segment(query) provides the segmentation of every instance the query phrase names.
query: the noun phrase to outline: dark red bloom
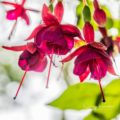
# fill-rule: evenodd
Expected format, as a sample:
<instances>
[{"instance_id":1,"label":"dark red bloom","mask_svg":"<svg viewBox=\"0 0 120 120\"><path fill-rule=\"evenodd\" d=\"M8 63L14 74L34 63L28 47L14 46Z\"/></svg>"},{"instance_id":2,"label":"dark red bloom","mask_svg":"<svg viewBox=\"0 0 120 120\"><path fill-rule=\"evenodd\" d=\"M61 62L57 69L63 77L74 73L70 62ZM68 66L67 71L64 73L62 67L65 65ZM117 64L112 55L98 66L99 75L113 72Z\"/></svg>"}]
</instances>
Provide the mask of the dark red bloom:
<instances>
[{"instance_id":1,"label":"dark red bloom","mask_svg":"<svg viewBox=\"0 0 120 120\"><path fill-rule=\"evenodd\" d=\"M42 14L42 18L44 23L38 26L27 39L28 40L34 38L34 40L37 45L37 47L43 50L48 54L54 54L63 55L67 53L73 48L74 44L74 38L76 37L80 37L78 38L82 39L80 32L78 28L70 24L60 24L61 21L63 16L64 10L62 2L59 1L55 7L54 10L54 15L52 14L50 10L45 4L43 5Z\"/></svg>"},{"instance_id":2,"label":"dark red bloom","mask_svg":"<svg viewBox=\"0 0 120 120\"><path fill-rule=\"evenodd\" d=\"M29 9L25 8L24 9L24 5L26 1L26 0L22 0L22 3L21 4L9 2L3 1L0 3L7 5L13 6L15 8L11 10L9 10L7 11L6 18L9 20L15 20L15 22L11 31L10 35L9 36L9 40L12 34L14 29L15 29L17 22L18 18L20 18L24 19L27 25L31 24L30 23L29 17L26 12L28 11L39 12L39 11L32 9L27 8Z\"/></svg>"},{"instance_id":3,"label":"dark red bloom","mask_svg":"<svg viewBox=\"0 0 120 120\"><path fill-rule=\"evenodd\" d=\"M88 39L86 41L88 44L79 48L67 57L61 61L64 62L62 63L70 61L72 59L76 56L77 56L74 63L74 71L73 71L75 75L79 76L81 82L85 80L89 74L91 74L91 78L98 80L99 82L102 94L103 94L103 93L100 82L102 78L106 75L107 71L115 75L115 74L110 57L109 56L105 51L107 49L104 45L100 43L94 42L94 37L93 39L94 33L94 31L92 29L92 25L89 24L91 23L86 23L84 27L84 37ZM88 34L88 37L86 37L88 32L89 30L91 34ZM104 95L103 96L103 101L105 101Z\"/></svg>"},{"instance_id":4,"label":"dark red bloom","mask_svg":"<svg viewBox=\"0 0 120 120\"><path fill-rule=\"evenodd\" d=\"M17 96L19 91L24 79L27 72L28 71L43 72L45 69L47 65L47 59L45 54L43 54L45 53L39 50L41 49L37 49L36 45L33 43L29 43L26 45L21 46L9 47L4 46L2 47L8 50L19 51L23 51L19 58L19 59L18 63L22 70L26 71L25 72L23 76L22 80L16 94L15 99Z\"/></svg>"}]
</instances>

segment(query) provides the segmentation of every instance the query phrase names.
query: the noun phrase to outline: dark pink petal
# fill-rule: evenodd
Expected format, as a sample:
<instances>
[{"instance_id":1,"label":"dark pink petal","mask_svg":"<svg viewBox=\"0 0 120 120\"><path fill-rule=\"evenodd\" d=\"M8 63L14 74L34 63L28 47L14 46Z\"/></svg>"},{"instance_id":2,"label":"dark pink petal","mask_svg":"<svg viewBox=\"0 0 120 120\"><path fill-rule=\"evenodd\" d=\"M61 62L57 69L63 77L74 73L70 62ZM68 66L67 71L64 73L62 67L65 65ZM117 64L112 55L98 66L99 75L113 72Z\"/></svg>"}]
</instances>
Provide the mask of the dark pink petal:
<instances>
[{"instance_id":1,"label":"dark pink petal","mask_svg":"<svg viewBox=\"0 0 120 120\"><path fill-rule=\"evenodd\" d=\"M39 26L35 28L28 38L25 40L30 40L34 38L38 32L42 30L45 26L46 25L39 25Z\"/></svg>"},{"instance_id":2,"label":"dark pink petal","mask_svg":"<svg viewBox=\"0 0 120 120\"><path fill-rule=\"evenodd\" d=\"M34 43L30 42L32 43L27 43L26 49L32 54L36 52L37 49Z\"/></svg>"},{"instance_id":3,"label":"dark pink petal","mask_svg":"<svg viewBox=\"0 0 120 120\"><path fill-rule=\"evenodd\" d=\"M109 65L108 68L108 72L111 74L116 76L117 75L113 67L114 66Z\"/></svg>"},{"instance_id":4,"label":"dark pink petal","mask_svg":"<svg viewBox=\"0 0 120 120\"><path fill-rule=\"evenodd\" d=\"M89 45L97 49L103 50L107 50L107 47L103 44L99 42L95 42Z\"/></svg>"},{"instance_id":5,"label":"dark pink petal","mask_svg":"<svg viewBox=\"0 0 120 120\"><path fill-rule=\"evenodd\" d=\"M60 54L58 55L65 54L70 50L70 49L67 42L68 39L65 39L64 34L63 34L60 26L50 26L48 27L43 30L39 32L38 33L36 36L35 41L36 45L44 51L49 54L53 52L51 51L54 51L54 54Z\"/></svg>"},{"instance_id":6,"label":"dark pink petal","mask_svg":"<svg viewBox=\"0 0 120 120\"><path fill-rule=\"evenodd\" d=\"M86 46L82 46L84 47L81 47L76 50L72 53L62 60L60 61L64 63L65 62L67 62L74 58L76 56L86 51L88 51L88 47Z\"/></svg>"},{"instance_id":7,"label":"dark pink petal","mask_svg":"<svg viewBox=\"0 0 120 120\"><path fill-rule=\"evenodd\" d=\"M22 16L22 17L26 22L27 25L30 25L30 21L28 15L24 12Z\"/></svg>"},{"instance_id":8,"label":"dark pink petal","mask_svg":"<svg viewBox=\"0 0 120 120\"><path fill-rule=\"evenodd\" d=\"M78 56L75 61L76 66L78 63L82 63L81 64L85 62L89 62L91 60L101 58L103 57L95 51L97 50L91 49L90 48L88 49L85 51L84 51L80 54Z\"/></svg>"},{"instance_id":9,"label":"dark pink petal","mask_svg":"<svg viewBox=\"0 0 120 120\"><path fill-rule=\"evenodd\" d=\"M11 5L15 7L19 6L18 5L14 3L10 2L7 2L4 1L0 2L1 3L7 5Z\"/></svg>"},{"instance_id":10,"label":"dark pink petal","mask_svg":"<svg viewBox=\"0 0 120 120\"><path fill-rule=\"evenodd\" d=\"M104 60L100 58L101 59L94 59L90 62L92 63L89 63L90 70L91 74L91 76L93 79L100 80L106 75L107 71L107 66L104 61Z\"/></svg>"},{"instance_id":11,"label":"dark pink petal","mask_svg":"<svg viewBox=\"0 0 120 120\"><path fill-rule=\"evenodd\" d=\"M73 73L76 75L80 75L79 76L83 74L86 70L88 66L88 62L81 62L83 63L79 63L75 64Z\"/></svg>"},{"instance_id":12,"label":"dark pink petal","mask_svg":"<svg viewBox=\"0 0 120 120\"><path fill-rule=\"evenodd\" d=\"M52 15L52 14L49 9L46 5L46 4L43 5L42 14L42 18L45 24L48 25L58 25L59 23L56 17Z\"/></svg>"},{"instance_id":13,"label":"dark pink petal","mask_svg":"<svg viewBox=\"0 0 120 120\"><path fill-rule=\"evenodd\" d=\"M29 68L28 71L32 71L41 72L45 70L43 69L45 69L47 64L47 60L44 54L43 53L39 53L37 50L34 54L31 54L30 52L26 50L20 55L19 62L18 63L21 68L21 69L26 70L27 66Z\"/></svg>"},{"instance_id":14,"label":"dark pink petal","mask_svg":"<svg viewBox=\"0 0 120 120\"><path fill-rule=\"evenodd\" d=\"M66 41L69 49L71 50L73 48L74 44L74 39L73 38L68 36L64 36L64 38Z\"/></svg>"},{"instance_id":15,"label":"dark pink petal","mask_svg":"<svg viewBox=\"0 0 120 120\"><path fill-rule=\"evenodd\" d=\"M55 15L57 18L60 23L63 17L64 9L63 5L61 1L59 1L56 5L54 11Z\"/></svg>"},{"instance_id":16,"label":"dark pink petal","mask_svg":"<svg viewBox=\"0 0 120 120\"><path fill-rule=\"evenodd\" d=\"M1 47L8 50L17 51L24 51L26 49L26 45L21 45L23 46L17 46L11 47L3 46Z\"/></svg>"},{"instance_id":17,"label":"dark pink petal","mask_svg":"<svg viewBox=\"0 0 120 120\"><path fill-rule=\"evenodd\" d=\"M86 71L82 74L79 76L80 82L83 82L88 76L90 72L89 67L88 67Z\"/></svg>"},{"instance_id":18,"label":"dark pink petal","mask_svg":"<svg viewBox=\"0 0 120 120\"><path fill-rule=\"evenodd\" d=\"M35 64L34 65L33 67L32 65L32 70L38 72L43 72L45 69L47 65L47 58L45 57L43 58L39 58L38 62Z\"/></svg>"},{"instance_id":19,"label":"dark pink petal","mask_svg":"<svg viewBox=\"0 0 120 120\"><path fill-rule=\"evenodd\" d=\"M94 42L94 30L92 25L88 22L86 22L83 29L83 32L85 40L87 43L91 43Z\"/></svg>"},{"instance_id":20,"label":"dark pink petal","mask_svg":"<svg viewBox=\"0 0 120 120\"><path fill-rule=\"evenodd\" d=\"M80 30L75 26L70 24L64 24L66 25L61 25L63 33L69 36L74 37L78 37L82 40L84 39L82 38Z\"/></svg>"},{"instance_id":21,"label":"dark pink petal","mask_svg":"<svg viewBox=\"0 0 120 120\"><path fill-rule=\"evenodd\" d=\"M107 19L106 17L106 13L101 9L96 9L94 12L94 16L93 14L94 19L96 22L100 27L104 27L106 23Z\"/></svg>"},{"instance_id":22,"label":"dark pink petal","mask_svg":"<svg viewBox=\"0 0 120 120\"><path fill-rule=\"evenodd\" d=\"M17 13L16 9L12 10L7 11L6 19L7 18L9 20L17 20L17 19L19 15Z\"/></svg>"}]
</instances>

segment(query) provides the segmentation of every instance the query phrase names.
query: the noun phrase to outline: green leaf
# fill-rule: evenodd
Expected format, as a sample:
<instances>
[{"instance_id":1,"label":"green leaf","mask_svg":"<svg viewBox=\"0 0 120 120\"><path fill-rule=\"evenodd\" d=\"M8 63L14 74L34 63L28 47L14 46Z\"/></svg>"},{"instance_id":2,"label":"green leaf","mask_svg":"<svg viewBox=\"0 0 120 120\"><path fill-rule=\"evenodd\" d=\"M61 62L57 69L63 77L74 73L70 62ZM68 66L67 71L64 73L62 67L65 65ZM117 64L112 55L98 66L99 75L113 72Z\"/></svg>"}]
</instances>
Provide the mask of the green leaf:
<instances>
[{"instance_id":1,"label":"green leaf","mask_svg":"<svg viewBox=\"0 0 120 120\"><path fill-rule=\"evenodd\" d=\"M83 17L85 22L90 22L91 20L91 15L90 8L87 6L86 5L83 9Z\"/></svg>"},{"instance_id":2,"label":"green leaf","mask_svg":"<svg viewBox=\"0 0 120 120\"><path fill-rule=\"evenodd\" d=\"M81 83L68 87L67 91L66 89L65 91L59 98L48 104L49 105L55 107L56 107L63 110L70 109L80 110L90 108L94 108L97 100L97 98L100 93L99 86L97 84L91 83Z\"/></svg>"},{"instance_id":3,"label":"green leaf","mask_svg":"<svg viewBox=\"0 0 120 120\"><path fill-rule=\"evenodd\" d=\"M114 23L112 18L109 18L108 16L106 24L106 28L108 29L112 28Z\"/></svg>"},{"instance_id":4,"label":"green leaf","mask_svg":"<svg viewBox=\"0 0 120 120\"><path fill-rule=\"evenodd\" d=\"M119 88L120 84L120 80L116 80L112 81L109 85L107 85L104 90L105 91L106 101L105 103L101 102L98 103L98 107L95 108L97 109L93 109L92 113L87 116L84 120L94 120L92 119L97 120L110 120L115 117L120 113L120 86Z\"/></svg>"}]
</instances>

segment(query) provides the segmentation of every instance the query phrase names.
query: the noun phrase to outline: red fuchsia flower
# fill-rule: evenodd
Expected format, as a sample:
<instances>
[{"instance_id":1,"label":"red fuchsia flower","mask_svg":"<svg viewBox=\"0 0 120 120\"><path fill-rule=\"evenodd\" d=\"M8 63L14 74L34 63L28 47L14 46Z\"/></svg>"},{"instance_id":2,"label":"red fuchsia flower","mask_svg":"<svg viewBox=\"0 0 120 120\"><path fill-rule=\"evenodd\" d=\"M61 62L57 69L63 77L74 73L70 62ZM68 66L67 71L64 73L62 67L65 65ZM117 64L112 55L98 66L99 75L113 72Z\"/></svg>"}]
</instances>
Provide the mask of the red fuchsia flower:
<instances>
[{"instance_id":1,"label":"red fuchsia flower","mask_svg":"<svg viewBox=\"0 0 120 120\"><path fill-rule=\"evenodd\" d=\"M41 49L47 54L51 55L51 62L52 60L53 54L61 55L65 55L66 54L72 49L74 45L74 41L76 37L82 39L81 34L79 30L76 26L69 24L61 24L62 19L63 17L64 9L63 5L61 1L59 1L56 5L54 9L54 16L52 13L49 8L46 4L43 5L42 14L42 16L43 24L39 25L32 33L27 39L28 40L32 40L30 39L34 38L34 41L38 48ZM51 68L51 64L50 63L49 72L50 73ZM48 77L47 84L49 80L49 74ZM48 86L49 85L45 86L48 87Z\"/></svg>"},{"instance_id":2,"label":"red fuchsia flower","mask_svg":"<svg viewBox=\"0 0 120 120\"><path fill-rule=\"evenodd\" d=\"M62 2L58 2L56 6L55 7L54 12L54 16L51 12L49 8L45 4L43 5L42 14L42 18L44 23L38 26L27 39L28 40L34 38L35 43L37 44L38 48L40 48L46 52L48 54L53 54L64 55L70 51L73 48L74 44L74 38L77 37L81 38L82 40L80 32L78 28L70 24L60 24L61 21L63 16L64 10Z\"/></svg>"},{"instance_id":3,"label":"red fuchsia flower","mask_svg":"<svg viewBox=\"0 0 120 120\"><path fill-rule=\"evenodd\" d=\"M95 1L92 3L94 3L94 7L95 9L93 17L96 22L100 27L104 27L106 23L107 19L106 17L106 13L104 12L105 11L100 8L97 0L93 0Z\"/></svg>"},{"instance_id":4,"label":"red fuchsia flower","mask_svg":"<svg viewBox=\"0 0 120 120\"><path fill-rule=\"evenodd\" d=\"M24 8L24 3L25 5L26 0L22 0L22 3L21 4L9 2L5 2L5 1L0 2L1 3L7 5L13 6L15 8L11 10L9 10L7 11L6 18L9 20L15 20L15 22L12 29L10 34L8 38L10 39L12 34L13 34L13 32L16 26L18 18L20 18L24 19L27 25L31 24L30 23L29 17L26 12L28 11L39 12L39 11L29 8Z\"/></svg>"},{"instance_id":5,"label":"red fuchsia flower","mask_svg":"<svg viewBox=\"0 0 120 120\"><path fill-rule=\"evenodd\" d=\"M70 61L72 59L77 56L74 63L74 69L73 71L75 75L79 76L81 82L82 82L86 79L89 74L91 74L91 78L98 80L99 82L100 87L103 98L104 103L105 101L105 99L101 84L101 79L106 75L107 71L115 75L114 68L113 68L111 60L109 56L105 51L107 49L102 43L94 42L94 31L92 25L88 22L86 22L83 29L83 32L85 40L87 43L87 44L81 47L76 50L71 54L69 56L62 60L63 63Z\"/></svg>"},{"instance_id":6,"label":"red fuchsia flower","mask_svg":"<svg viewBox=\"0 0 120 120\"><path fill-rule=\"evenodd\" d=\"M15 96L14 98L15 100L17 96L23 82L27 72L29 71L42 72L44 71L47 65L47 60L46 56L44 52L37 48L35 44L31 42L32 43L28 43L27 45L20 46L8 47L4 46L2 47L8 50L17 51L23 51L19 58L19 59L18 63L21 69L25 71L25 72L19 86Z\"/></svg>"}]
</instances>

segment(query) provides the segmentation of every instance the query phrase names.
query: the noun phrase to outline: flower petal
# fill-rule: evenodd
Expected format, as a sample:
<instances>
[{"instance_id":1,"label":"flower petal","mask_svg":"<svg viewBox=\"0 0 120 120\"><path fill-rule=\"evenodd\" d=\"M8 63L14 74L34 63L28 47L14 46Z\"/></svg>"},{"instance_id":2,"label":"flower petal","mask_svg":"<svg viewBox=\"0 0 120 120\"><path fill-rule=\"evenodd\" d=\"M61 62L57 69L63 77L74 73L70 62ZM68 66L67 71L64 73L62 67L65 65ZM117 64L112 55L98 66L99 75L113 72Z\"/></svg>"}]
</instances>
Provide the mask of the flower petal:
<instances>
[{"instance_id":1,"label":"flower petal","mask_svg":"<svg viewBox=\"0 0 120 120\"><path fill-rule=\"evenodd\" d=\"M63 5L61 1L59 1L56 5L54 11L55 15L57 18L60 23L63 17L64 9Z\"/></svg>"},{"instance_id":2,"label":"flower petal","mask_svg":"<svg viewBox=\"0 0 120 120\"><path fill-rule=\"evenodd\" d=\"M7 5L11 5L15 7L18 5L15 3L2 1L3 2L0 2L1 3Z\"/></svg>"},{"instance_id":3,"label":"flower petal","mask_svg":"<svg viewBox=\"0 0 120 120\"><path fill-rule=\"evenodd\" d=\"M107 50L107 47L103 44L99 42L95 42L89 45L97 49L104 50L104 51Z\"/></svg>"},{"instance_id":4,"label":"flower petal","mask_svg":"<svg viewBox=\"0 0 120 120\"><path fill-rule=\"evenodd\" d=\"M101 55L97 53L95 49L91 49L89 48L85 51L84 51L80 54L78 56L75 61L75 64L86 62L88 61L89 62L91 60L101 58L103 57Z\"/></svg>"},{"instance_id":5,"label":"flower petal","mask_svg":"<svg viewBox=\"0 0 120 120\"><path fill-rule=\"evenodd\" d=\"M84 62L82 63L76 63L78 64L75 63L74 69L73 73L76 75L80 75L79 76L83 74L86 70L88 66L88 62Z\"/></svg>"},{"instance_id":6,"label":"flower petal","mask_svg":"<svg viewBox=\"0 0 120 120\"><path fill-rule=\"evenodd\" d=\"M79 37L82 41L83 39L80 31L76 26L69 24L63 24L65 25L61 25L63 33L69 36L74 37Z\"/></svg>"},{"instance_id":7,"label":"flower petal","mask_svg":"<svg viewBox=\"0 0 120 120\"><path fill-rule=\"evenodd\" d=\"M21 69L26 70L26 67L30 68L27 70L30 71L43 72L46 67L47 64L47 60L44 54L40 53L37 51L33 54L32 55L29 51L25 50L20 56L19 61L18 63L21 68Z\"/></svg>"},{"instance_id":8,"label":"flower petal","mask_svg":"<svg viewBox=\"0 0 120 120\"><path fill-rule=\"evenodd\" d=\"M96 59L95 61L95 59L90 62L92 63L89 63L90 70L91 72L91 76L93 79L100 80L106 75L107 71L107 66L103 59L101 57L100 59Z\"/></svg>"},{"instance_id":9,"label":"flower petal","mask_svg":"<svg viewBox=\"0 0 120 120\"><path fill-rule=\"evenodd\" d=\"M32 43L27 43L26 49L32 54L36 52L37 49L34 43L30 42Z\"/></svg>"},{"instance_id":10,"label":"flower petal","mask_svg":"<svg viewBox=\"0 0 120 120\"><path fill-rule=\"evenodd\" d=\"M109 65L108 68L108 72L111 74L116 76L117 75L113 67L114 66Z\"/></svg>"},{"instance_id":11,"label":"flower petal","mask_svg":"<svg viewBox=\"0 0 120 120\"><path fill-rule=\"evenodd\" d=\"M72 37L68 36L64 36L65 39L67 43L69 49L71 50L73 48L74 44L74 39Z\"/></svg>"},{"instance_id":12,"label":"flower petal","mask_svg":"<svg viewBox=\"0 0 120 120\"><path fill-rule=\"evenodd\" d=\"M86 22L83 29L83 32L85 40L87 43L91 43L94 42L94 30L92 25L88 22Z\"/></svg>"},{"instance_id":13,"label":"flower petal","mask_svg":"<svg viewBox=\"0 0 120 120\"><path fill-rule=\"evenodd\" d=\"M30 21L28 15L24 12L22 16L22 17L26 22L27 25L30 25Z\"/></svg>"},{"instance_id":14,"label":"flower petal","mask_svg":"<svg viewBox=\"0 0 120 120\"><path fill-rule=\"evenodd\" d=\"M90 72L89 67L87 67L87 69L84 73L79 76L80 81L82 82L86 79Z\"/></svg>"},{"instance_id":15,"label":"flower petal","mask_svg":"<svg viewBox=\"0 0 120 120\"><path fill-rule=\"evenodd\" d=\"M79 48L72 53L62 60L60 61L64 63L65 62L67 62L74 58L76 56L82 53L83 52L88 50L88 47L87 46L83 46Z\"/></svg>"},{"instance_id":16,"label":"flower petal","mask_svg":"<svg viewBox=\"0 0 120 120\"><path fill-rule=\"evenodd\" d=\"M22 51L26 49L26 45L21 45L23 46L15 46L11 47L3 46L1 47L8 50L17 51Z\"/></svg>"},{"instance_id":17,"label":"flower petal","mask_svg":"<svg viewBox=\"0 0 120 120\"><path fill-rule=\"evenodd\" d=\"M34 38L38 32L45 28L45 25L40 25L36 27L30 35L26 40L30 40Z\"/></svg>"},{"instance_id":18,"label":"flower petal","mask_svg":"<svg viewBox=\"0 0 120 120\"><path fill-rule=\"evenodd\" d=\"M42 18L45 24L48 25L58 25L59 23L56 17L52 15L52 14L49 9L46 5L46 4L43 5L42 14Z\"/></svg>"}]
</instances>

